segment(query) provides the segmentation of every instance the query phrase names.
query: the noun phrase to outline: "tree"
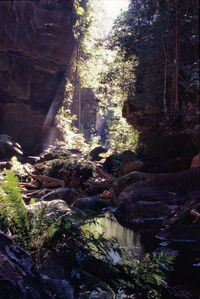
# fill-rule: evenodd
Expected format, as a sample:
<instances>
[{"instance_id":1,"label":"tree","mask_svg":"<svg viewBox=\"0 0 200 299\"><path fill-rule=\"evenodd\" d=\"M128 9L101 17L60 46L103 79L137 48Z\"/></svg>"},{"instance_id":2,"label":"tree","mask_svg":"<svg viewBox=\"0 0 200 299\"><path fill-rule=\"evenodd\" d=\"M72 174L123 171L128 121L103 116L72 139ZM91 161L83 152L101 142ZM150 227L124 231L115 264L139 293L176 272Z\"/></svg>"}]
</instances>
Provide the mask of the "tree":
<instances>
[{"instance_id":1,"label":"tree","mask_svg":"<svg viewBox=\"0 0 200 299\"><path fill-rule=\"evenodd\" d=\"M65 108L70 110L72 113L77 115L77 120L71 123L79 128L79 133L84 132L86 137L89 132L85 132L86 126L81 120L81 108L84 104L82 94L85 88L93 91L98 102L98 107L94 107L94 114L101 114L107 128L106 133L104 130L104 138L106 134L106 140L102 137L101 141L114 149L135 149L137 137L135 132L132 127L128 125L122 117L121 113L123 102L126 99L130 84L135 79L133 65L125 62L118 56L117 51L109 49L106 35L107 27L101 24L106 24L101 1L94 0L90 0L88 5L82 18L78 23L76 27L77 44L74 58L74 63L70 78L67 85L66 94L66 101ZM93 137L95 130L90 127L90 136ZM79 23L84 25L82 30ZM68 117L71 114L67 113ZM127 75L129 78L127 81ZM62 121L63 124L63 116Z\"/></svg>"},{"instance_id":2,"label":"tree","mask_svg":"<svg viewBox=\"0 0 200 299\"><path fill-rule=\"evenodd\" d=\"M135 63L135 55L138 60L137 74L135 84L130 84L129 94L128 99L129 103L133 105L135 110L151 111L152 115L152 126L162 125L169 120L173 121L176 118L180 116L184 118L183 112L189 101L195 102L197 99L197 86L193 83L191 78L196 78L195 72L198 61L198 1L195 0L189 3L185 0L180 2L179 0L174 1L168 0L163 1L141 0L132 0L128 11L119 17L114 28L114 32L111 37L112 48L119 49L120 54L123 55L125 61Z\"/></svg>"}]
</instances>

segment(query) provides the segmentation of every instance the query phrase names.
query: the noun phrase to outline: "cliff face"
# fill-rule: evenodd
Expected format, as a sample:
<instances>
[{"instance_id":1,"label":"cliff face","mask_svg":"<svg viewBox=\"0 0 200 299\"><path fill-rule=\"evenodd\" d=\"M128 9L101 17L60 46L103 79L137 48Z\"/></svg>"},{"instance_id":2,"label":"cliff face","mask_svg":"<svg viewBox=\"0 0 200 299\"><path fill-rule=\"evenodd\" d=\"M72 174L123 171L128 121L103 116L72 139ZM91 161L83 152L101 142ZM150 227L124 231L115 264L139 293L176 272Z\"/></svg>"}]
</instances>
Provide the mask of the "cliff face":
<instances>
[{"instance_id":1,"label":"cliff face","mask_svg":"<svg viewBox=\"0 0 200 299\"><path fill-rule=\"evenodd\" d=\"M123 115L132 126L140 132L140 146L139 153L147 166L147 170L165 172L174 172L184 170L190 168L192 159L199 151L199 109L197 104L193 102L188 105L183 106L182 117L178 117L173 120L163 121L162 116L157 110L157 106L152 103L146 108L143 101L143 107L137 105L137 101L134 102L134 99L129 99L124 104L123 111ZM198 99L195 101L198 103Z\"/></svg>"},{"instance_id":2,"label":"cliff face","mask_svg":"<svg viewBox=\"0 0 200 299\"><path fill-rule=\"evenodd\" d=\"M45 119L52 104L59 104L63 97L64 90L63 85L64 81L63 79L69 67L70 60L74 46L74 40L72 31L73 21L73 16L72 9L74 0L35 0L15 1L0 1L0 133L4 133L8 134L21 144L25 151L31 152L38 143L42 143L50 130L51 121L44 126Z\"/></svg>"}]
</instances>

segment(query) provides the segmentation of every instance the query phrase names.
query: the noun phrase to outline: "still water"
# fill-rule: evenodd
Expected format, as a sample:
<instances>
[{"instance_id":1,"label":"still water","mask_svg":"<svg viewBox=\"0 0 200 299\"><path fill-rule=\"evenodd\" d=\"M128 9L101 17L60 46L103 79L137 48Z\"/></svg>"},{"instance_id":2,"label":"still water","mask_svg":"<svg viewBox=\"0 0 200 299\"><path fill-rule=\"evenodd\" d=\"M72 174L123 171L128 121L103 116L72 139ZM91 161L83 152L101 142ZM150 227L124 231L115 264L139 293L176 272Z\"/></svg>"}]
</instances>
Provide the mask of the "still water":
<instances>
[{"instance_id":1,"label":"still water","mask_svg":"<svg viewBox=\"0 0 200 299\"><path fill-rule=\"evenodd\" d=\"M113 216L109 214L105 214L104 217L100 217L97 221L97 222L83 227L93 233L95 237L99 235L99 234L103 234L103 237L107 239L114 238L117 240L120 246L127 250L128 253L132 256L139 257L144 256L145 252L145 250L141 240L141 234L123 226L118 223ZM111 251L110 255L115 263L116 262L120 259L119 254L112 252Z\"/></svg>"},{"instance_id":2,"label":"still water","mask_svg":"<svg viewBox=\"0 0 200 299\"><path fill-rule=\"evenodd\" d=\"M104 217L99 218L96 224L86 225L85 228L86 229L93 233L96 238L99 234L103 234L104 238L108 239L113 237L116 238L120 246L126 249L130 256L136 257L143 257L145 253L154 251L156 248L160 250L165 250L165 246L169 244L164 244L159 240L155 238L155 231L159 229L160 225L158 223L154 226L154 230L149 232L150 225L147 223L147 231L146 228L139 232L136 232L119 224L111 214L105 214ZM176 284L180 285L184 287L192 294L192 298L196 299L200 299L200 289L199 285L200 277L200 263L196 263L194 268L194 261L197 261L197 259L197 255L193 256L195 252L191 251L190 244L186 243L181 245L181 248L175 244L171 244L170 243L170 247L167 246L168 250L173 252L178 250L179 254L174 266L174 271L171 273L169 273L172 281ZM111 251L110 256L114 263L120 261L120 256L115 252ZM198 257L198 262L200 259Z\"/></svg>"}]
</instances>

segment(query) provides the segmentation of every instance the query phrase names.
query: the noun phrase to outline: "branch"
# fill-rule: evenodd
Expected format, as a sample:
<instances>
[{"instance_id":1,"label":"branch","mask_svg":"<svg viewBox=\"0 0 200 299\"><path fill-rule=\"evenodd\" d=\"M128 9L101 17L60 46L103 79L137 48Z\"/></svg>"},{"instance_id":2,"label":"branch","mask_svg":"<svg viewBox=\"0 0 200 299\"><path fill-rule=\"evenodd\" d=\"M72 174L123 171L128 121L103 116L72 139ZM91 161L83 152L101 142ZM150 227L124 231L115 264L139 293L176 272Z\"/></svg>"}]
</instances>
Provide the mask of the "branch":
<instances>
[{"instance_id":1,"label":"branch","mask_svg":"<svg viewBox=\"0 0 200 299\"><path fill-rule=\"evenodd\" d=\"M46 184L43 182L49 182L49 185L51 185L50 182L54 183L52 185L52 186L55 185L55 187L59 186L64 187L64 182L65 181L54 178L46 176L39 175L35 175L31 173L24 167L24 171L31 177L35 180L37 181L41 181L42 186L43 185Z\"/></svg>"}]
</instances>

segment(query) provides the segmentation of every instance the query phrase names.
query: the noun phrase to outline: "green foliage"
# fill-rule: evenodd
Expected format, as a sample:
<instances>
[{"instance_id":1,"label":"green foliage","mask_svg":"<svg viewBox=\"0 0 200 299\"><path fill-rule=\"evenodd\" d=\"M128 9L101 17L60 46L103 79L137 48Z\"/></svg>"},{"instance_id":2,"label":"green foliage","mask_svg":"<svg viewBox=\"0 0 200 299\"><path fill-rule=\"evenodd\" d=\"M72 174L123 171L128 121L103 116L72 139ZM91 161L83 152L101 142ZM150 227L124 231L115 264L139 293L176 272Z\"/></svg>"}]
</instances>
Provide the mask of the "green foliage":
<instances>
[{"instance_id":1,"label":"green foliage","mask_svg":"<svg viewBox=\"0 0 200 299\"><path fill-rule=\"evenodd\" d=\"M166 124L168 120L172 119L177 111L180 115L184 115L184 108L189 101L197 104L198 84L197 66L199 57L198 48L199 39L198 26L199 5L197 0L190 4L185 0L178 6L176 1L131 0L128 11L122 14L116 21L112 32L110 36L110 44L112 49L116 49L125 61L135 66L136 70L135 84L133 81L129 87L128 101L134 105L136 111L152 111L159 120L161 125ZM176 107L175 100L177 101L177 97L176 92L178 92L178 107ZM178 82L175 80L178 75Z\"/></svg>"},{"instance_id":2,"label":"green foliage","mask_svg":"<svg viewBox=\"0 0 200 299\"><path fill-rule=\"evenodd\" d=\"M64 146L67 149L81 149L81 151L86 152L88 152L88 146L85 141L83 134L79 133L77 128L74 126L72 126L72 122L75 118L75 116L71 116L70 112L69 110L65 110L64 107L62 107L57 115L57 119L58 127L62 132L63 134L64 142L59 142L59 144Z\"/></svg>"},{"instance_id":3,"label":"green foliage","mask_svg":"<svg viewBox=\"0 0 200 299\"><path fill-rule=\"evenodd\" d=\"M119 288L124 290L126 294L137 294L139 298L151 298L157 299L161 298L163 290L167 285L165 272L173 270L172 266L177 255L162 251L159 255L155 254L149 255L148 253L145 258L138 260L130 257L125 250L120 248L115 239L106 240L103 235L90 230L91 225L98 223L98 218L95 213L89 214L77 209L71 213L57 218L45 224L45 209L37 214L38 224L33 226L32 235L30 246L34 247L43 258L53 254L61 257L67 265L73 279L76 279L78 284L81 279L81 273L85 270L84 266L86 261L98 260L103 262L109 269L110 275L109 279L105 277L106 282L117 291ZM117 252L122 259L115 265L109 252Z\"/></svg>"},{"instance_id":4,"label":"green foliage","mask_svg":"<svg viewBox=\"0 0 200 299\"><path fill-rule=\"evenodd\" d=\"M29 226L28 214L23 201L23 197L21 191L18 181L18 179L11 170L7 170L5 179L2 183L0 187L0 213L1 225L1 229L5 230L9 229L12 234L16 235L21 238L21 237L25 237L28 235L30 227Z\"/></svg>"},{"instance_id":5,"label":"green foliage","mask_svg":"<svg viewBox=\"0 0 200 299\"><path fill-rule=\"evenodd\" d=\"M74 149L78 149L85 154L89 154L90 151L95 147L99 145L99 141L100 137L98 136L92 131L90 135L90 139L87 143L84 134L79 132L78 128L74 125L73 126L73 121L77 119L76 115L71 115L70 109L66 109L62 106L59 112L56 117L57 119L57 126L63 134L63 137L64 141L57 140L56 143L63 149L61 150ZM84 160L80 162L83 164ZM72 158L73 164L74 162ZM84 131L83 128L82 131Z\"/></svg>"},{"instance_id":6,"label":"green foliage","mask_svg":"<svg viewBox=\"0 0 200 299\"><path fill-rule=\"evenodd\" d=\"M12 170L14 174L17 175L23 176L26 175L26 172L24 171L23 164L19 162L16 156L13 156L11 159L11 172Z\"/></svg>"},{"instance_id":7,"label":"green foliage","mask_svg":"<svg viewBox=\"0 0 200 299\"><path fill-rule=\"evenodd\" d=\"M152 298L157 299L161 298L162 294L162 288L166 286L167 284L165 277L166 277L166 271L171 271L173 270L172 266L177 255L166 252L162 252L158 255L154 253L151 255L147 254L144 259L140 260L140 261L133 259L129 257L122 261L123 267L124 265L125 276L123 279L119 279L124 289L125 288L128 293L136 292L138 294L143 298Z\"/></svg>"},{"instance_id":8,"label":"green foliage","mask_svg":"<svg viewBox=\"0 0 200 299\"><path fill-rule=\"evenodd\" d=\"M104 238L103 234L99 234L93 233L90 229L90 225L97 222L98 218L95 213L86 213L78 209L74 209L71 213L56 217L48 216L48 209L45 207L38 208L34 200L30 200L33 206L32 213L31 227L29 224L27 212L24 205L20 188L17 179L12 171L7 171L5 179L0 188L0 226L5 232L8 228L12 234L17 236L16 240L21 244L25 245L27 250L34 252L39 260L52 255L62 257L64 263L66 263L72 278L72 279L81 284L80 275L84 270L85 261L101 261L110 274L109 278L105 278L106 282L117 290L122 287L128 295L133 293L142 298L153 298L157 299L161 298L163 288L167 285L165 277L165 272L171 270L176 255L161 252L159 255L153 254L152 256L148 255L140 261L130 258L124 250L121 250L115 239L108 240ZM110 255L111 250L118 253L123 258L118 264L114 264ZM23 242L28 237L29 242Z\"/></svg>"},{"instance_id":9,"label":"green foliage","mask_svg":"<svg viewBox=\"0 0 200 299\"><path fill-rule=\"evenodd\" d=\"M109 128L107 140L106 142L111 149L115 151L121 151L130 150L134 151L137 147L138 141L138 133L134 130L132 126L128 124L124 118L120 118L117 120L109 121Z\"/></svg>"},{"instance_id":10,"label":"green foliage","mask_svg":"<svg viewBox=\"0 0 200 299\"><path fill-rule=\"evenodd\" d=\"M129 91L129 87L135 80L134 74L137 63L133 64L125 61L122 55L115 50L111 50L108 46L108 42L106 37L107 31L106 27L109 21L104 10L102 1L90 0L83 17L78 22L84 22L88 25L84 28L76 27L76 30L79 35L77 46L74 56L74 63L72 72L70 78L67 82L66 87L66 101L58 116L58 127L62 130L66 144L73 140L73 147L82 147L87 150L85 142L83 138L84 128L81 124L80 112L74 108L80 106L80 101L79 96L81 88L91 88L98 100L98 107L93 109L100 114L107 124L106 139L106 142L103 136L99 143L95 141L99 138L93 131L84 135L90 135L90 143L89 150L103 142L113 150L124 150L129 149L134 150L137 144L138 134L123 118L121 111ZM77 114L78 121L72 116L71 109ZM79 127L79 131L75 128L75 124ZM70 134L72 130L75 134Z\"/></svg>"},{"instance_id":11,"label":"green foliage","mask_svg":"<svg viewBox=\"0 0 200 299\"><path fill-rule=\"evenodd\" d=\"M107 262L111 262L108 254L111 247L116 247L116 240L107 240L101 235L95 235L84 227L89 224L96 222L96 214L91 212L91 214L80 211L79 209L75 210L70 214L66 214L55 219L49 219L48 222L45 208L35 211L35 215L32 222L32 229L29 247L37 251L39 255L43 254L46 256L53 254L61 256L67 263L69 268L73 269L79 266L82 260L89 257L98 258Z\"/></svg>"},{"instance_id":12,"label":"green foliage","mask_svg":"<svg viewBox=\"0 0 200 299\"><path fill-rule=\"evenodd\" d=\"M87 34L88 26L89 28L91 20L88 14L88 10L85 9L85 8L87 1L88 0L75 0L74 3L74 10L76 21L73 27L74 34L76 41L77 45L79 45L84 35Z\"/></svg>"}]
</instances>

